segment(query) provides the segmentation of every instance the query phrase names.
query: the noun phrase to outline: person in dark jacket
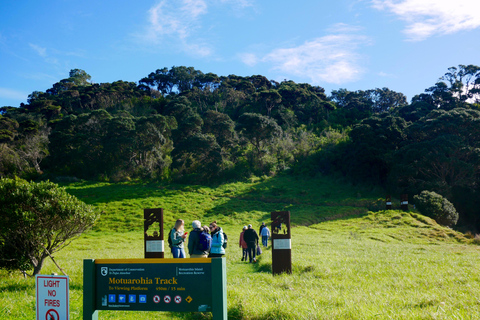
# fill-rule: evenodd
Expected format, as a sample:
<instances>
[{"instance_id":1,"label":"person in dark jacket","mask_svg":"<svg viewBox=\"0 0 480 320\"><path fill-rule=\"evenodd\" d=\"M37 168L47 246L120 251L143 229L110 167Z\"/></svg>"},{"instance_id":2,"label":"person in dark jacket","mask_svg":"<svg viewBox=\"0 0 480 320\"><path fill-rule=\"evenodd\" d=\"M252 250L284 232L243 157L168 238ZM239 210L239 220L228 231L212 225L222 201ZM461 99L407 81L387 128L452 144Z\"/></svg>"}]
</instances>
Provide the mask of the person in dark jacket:
<instances>
[{"instance_id":1,"label":"person in dark jacket","mask_svg":"<svg viewBox=\"0 0 480 320\"><path fill-rule=\"evenodd\" d=\"M245 230L244 235L244 240L247 244L248 248L247 249L249 260L250 263L255 263L256 261L256 248L258 244L259 237L255 230L253 229L251 224L249 224L247 230Z\"/></svg>"},{"instance_id":2,"label":"person in dark jacket","mask_svg":"<svg viewBox=\"0 0 480 320\"><path fill-rule=\"evenodd\" d=\"M262 233L263 228L266 226L265 223L266 222L262 222L262 224L259 229L259 233L257 234L261 235Z\"/></svg>"},{"instance_id":3,"label":"person in dark jacket","mask_svg":"<svg viewBox=\"0 0 480 320\"><path fill-rule=\"evenodd\" d=\"M198 249L199 240L199 236L200 234L203 230L201 226L201 222L197 220L196 220L192 222L192 226L193 230L189 233L188 248L190 258L207 258L209 253L208 251L203 251Z\"/></svg>"}]
</instances>

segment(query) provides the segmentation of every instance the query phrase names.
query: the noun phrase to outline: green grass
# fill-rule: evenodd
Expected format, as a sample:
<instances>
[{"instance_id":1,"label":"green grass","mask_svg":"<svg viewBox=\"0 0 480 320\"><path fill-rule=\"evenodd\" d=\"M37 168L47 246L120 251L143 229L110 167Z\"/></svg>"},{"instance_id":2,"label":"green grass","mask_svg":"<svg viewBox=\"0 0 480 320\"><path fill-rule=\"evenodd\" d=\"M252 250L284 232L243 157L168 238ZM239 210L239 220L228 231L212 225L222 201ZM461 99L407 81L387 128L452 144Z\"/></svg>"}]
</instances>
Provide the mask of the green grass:
<instances>
[{"instance_id":1,"label":"green grass","mask_svg":"<svg viewBox=\"0 0 480 320\"><path fill-rule=\"evenodd\" d=\"M253 179L247 183L232 183L215 187L130 183L123 184L91 183L86 182L67 185L68 191L103 212L94 230L76 240L68 247L56 254L56 260L70 277L70 319L82 319L83 279L83 258L143 258L143 208L163 207L165 214L165 229L169 228L177 218L183 218L188 224L196 218L207 224L216 219L229 235L230 242L227 253L228 309L230 319L478 319L480 315L480 290L479 247L458 232L439 226L432 220L414 212L390 211L371 212L366 208L379 207L379 191L352 186L334 178L300 179L289 177L278 177L270 179ZM247 264L240 261L241 251L236 245L242 226L251 222L257 229L261 221L269 221L270 211L289 210L294 227L292 231L292 252L293 274L276 276L271 275L271 249L264 250L257 264ZM35 279L24 279L20 274L0 271L0 319L33 319L35 315ZM100 311L98 319L211 319L211 314L150 312L114 312ZM49 260L42 273L59 272Z\"/></svg>"}]
</instances>

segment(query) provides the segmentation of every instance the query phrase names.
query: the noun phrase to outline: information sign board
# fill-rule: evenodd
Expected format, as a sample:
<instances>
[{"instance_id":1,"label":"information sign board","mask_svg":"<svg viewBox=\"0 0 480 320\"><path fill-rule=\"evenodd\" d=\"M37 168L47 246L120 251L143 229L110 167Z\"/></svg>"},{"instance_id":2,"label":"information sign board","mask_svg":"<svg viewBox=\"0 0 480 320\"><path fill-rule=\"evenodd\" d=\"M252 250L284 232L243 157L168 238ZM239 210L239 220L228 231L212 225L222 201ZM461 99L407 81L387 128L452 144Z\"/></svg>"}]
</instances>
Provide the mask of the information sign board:
<instances>
[{"instance_id":1,"label":"information sign board","mask_svg":"<svg viewBox=\"0 0 480 320\"><path fill-rule=\"evenodd\" d=\"M36 275L36 319L39 320L69 320L69 280L68 276L44 275Z\"/></svg>"},{"instance_id":2,"label":"information sign board","mask_svg":"<svg viewBox=\"0 0 480 320\"><path fill-rule=\"evenodd\" d=\"M211 263L205 259L190 259L195 261L187 265L180 263L164 263L160 264L148 263L139 263L134 260L129 261L99 260L95 261L97 285L96 290L96 300L97 310L119 310L154 311L189 311L210 310L212 305L211 272ZM174 297L176 297L175 303L171 303Z\"/></svg>"},{"instance_id":3,"label":"information sign board","mask_svg":"<svg viewBox=\"0 0 480 320\"><path fill-rule=\"evenodd\" d=\"M226 282L226 263L225 258L171 259L108 259L84 260L84 320L98 319L98 310L145 311L198 312L212 311L214 319L227 319Z\"/></svg>"}]
</instances>

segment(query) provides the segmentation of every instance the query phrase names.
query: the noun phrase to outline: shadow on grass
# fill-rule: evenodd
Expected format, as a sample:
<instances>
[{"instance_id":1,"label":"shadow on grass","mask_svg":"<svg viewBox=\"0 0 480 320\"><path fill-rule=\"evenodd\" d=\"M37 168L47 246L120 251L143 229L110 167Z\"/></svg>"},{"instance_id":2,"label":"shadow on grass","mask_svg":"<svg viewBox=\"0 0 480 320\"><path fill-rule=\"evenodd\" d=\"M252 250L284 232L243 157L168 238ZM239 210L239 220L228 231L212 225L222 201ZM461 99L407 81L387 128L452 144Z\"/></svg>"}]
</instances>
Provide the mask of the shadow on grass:
<instances>
[{"instance_id":1,"label":"shadow on grass","mask_svg":"<svg viewBox=\"0 0 480 320\"><path fill-rule=\"evenodd\" d=\"M292 225L308 226L330 220L347 219L352 216L358 217L368 212L366 205L370 200L357 198L359 193L368 194L361 188L345 184L331 177L301 178L285 175L281 175L270 178L251 180L246 188L238 192L215 193L214 198L222 201L204 213L204 218L223 216L236 220L235 216L239 213L248 212L252 214L248 217L252 224L269 221L271 211L291 211L291 221ZM64 184L67 191L88 204L95 204L126 200L139 200L152 197L172 198L182 193L205 193L204 188L216 188L212 186L171 184L165 182L153 183L130 182L126 183L106 183L86 181Z\"/></svg>"},{"instance_id":2,"label":"shadow on grass","mask_svg":"<svg viewBox=\"0 0 480 320\"><path fill-rule=\"evenodd\" d=\"M17 284L7 285L0 285L0 291L5 292L14 292L30 290L34 290L35 288L35 284L19 283L15 283Z\"/></svg>"}]
</instances>

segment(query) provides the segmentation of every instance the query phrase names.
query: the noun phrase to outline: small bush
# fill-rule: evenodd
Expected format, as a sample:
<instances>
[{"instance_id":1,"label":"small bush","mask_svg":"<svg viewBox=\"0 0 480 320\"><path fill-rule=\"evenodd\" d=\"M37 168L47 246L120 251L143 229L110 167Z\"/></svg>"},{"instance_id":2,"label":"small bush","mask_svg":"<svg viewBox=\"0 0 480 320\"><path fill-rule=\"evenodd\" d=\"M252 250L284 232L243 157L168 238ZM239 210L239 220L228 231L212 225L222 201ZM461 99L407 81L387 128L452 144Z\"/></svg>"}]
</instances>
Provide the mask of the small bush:
<instances>
[{"instance_id":1,"label":"small bush","mask_svg":"<svg viewBox=\"0 0 480 320\"><path fill-rule=\"evenodd\" d=\"M434 219L438 223L445 226L452 226L456 224L458 220L459 216L455 208L452 203L445 198L438 194L434 192L424 190L418 195L414 196L414 200L417 207L420 213L424 215Z\"/></svg>"}]
</instances>

